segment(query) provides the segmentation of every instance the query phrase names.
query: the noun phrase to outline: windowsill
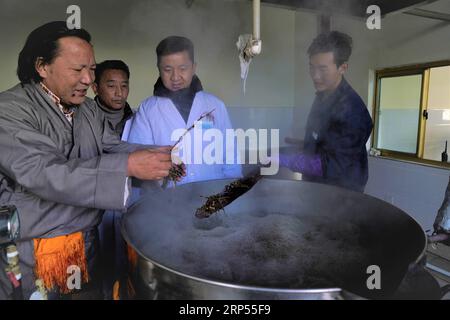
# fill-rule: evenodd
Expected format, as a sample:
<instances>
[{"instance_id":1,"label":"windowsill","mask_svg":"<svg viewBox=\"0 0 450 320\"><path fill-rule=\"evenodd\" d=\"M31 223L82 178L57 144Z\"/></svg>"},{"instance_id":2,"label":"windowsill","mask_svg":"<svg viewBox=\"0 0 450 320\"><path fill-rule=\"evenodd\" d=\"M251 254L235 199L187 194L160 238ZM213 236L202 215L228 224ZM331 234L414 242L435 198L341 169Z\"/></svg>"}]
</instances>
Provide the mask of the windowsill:
<instances>
[{"instance_id":1,"label":"windowsill","mask_svg":"<svg viewBox=\"0 0 450 320\"><path fill-rule=\"evenodd\" d=\"M425 162L419 161L421 160L402 159L396 158L397 157L378 155L380 156L369 155L369 157L376 159L376 158L393 161L399 162L413 164L411 165L416 165L433 168L440 169L449 170L450 168L450 163L447 162L446 164L442 163L443 164L436 164Z\"/></svg>"}]
</instances>

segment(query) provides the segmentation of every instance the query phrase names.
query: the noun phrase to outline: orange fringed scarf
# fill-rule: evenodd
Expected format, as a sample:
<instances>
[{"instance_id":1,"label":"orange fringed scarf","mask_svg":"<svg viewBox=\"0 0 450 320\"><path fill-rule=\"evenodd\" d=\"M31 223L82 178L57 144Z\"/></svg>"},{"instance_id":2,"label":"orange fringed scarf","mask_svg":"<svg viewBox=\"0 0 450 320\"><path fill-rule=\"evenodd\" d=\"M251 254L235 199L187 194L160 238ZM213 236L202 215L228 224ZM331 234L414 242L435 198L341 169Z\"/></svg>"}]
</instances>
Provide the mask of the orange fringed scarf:
<instances>
[{"instance_id":1,"label":"orange fringed scarf","mask_svg":"<svg viewBox=\"0 0 450 320\"><path fill-rule=\"evenodd\" d=\"M83 236L82 232L77 232L72 234L51 238L46 238L34 239L35 271L36 278L42 279L47 290L53 289L55 285L59 288L60 292L66 294L71 292L67 285L67 280L70 275L67 271L69 266L74 265L80 268L81 272L82 283L88 282L87 262L85 254L85 249Z\"/></svg>"},{"instance_id":2,"label":"orange fringed scarf","mask_svg":"<svg viewBox=\"0 0 450 320\"><path fill-rule=\"evenodd\" d=\"M133 299L136 297L136 293L131 277L132 274L136 272L136 270L138 259L138 255L136 251L129 245L127 245L128 265L128 272L127 283L126 281L128 299Z\"/></svg>"},{"instance_id":3,"label":"orange fringed scarf","mask_svg":"<svg viewBox=\"0 0 450 320\"><path fill-rule=\"evenodd\" d=\"M118 280L114 282L113 286L112 299L115 300L119 300L134 299L136 296L136 292L133 285L131 278L131 274L134 273L136 268L138 257L137 253L131 246L127 245L128 267L128 276L126 279L126 283ZM121 285L126 287L126 291L121 289ZM125 294L125 297L121 296L121 294Z\"/></svg>"}]
</instances>

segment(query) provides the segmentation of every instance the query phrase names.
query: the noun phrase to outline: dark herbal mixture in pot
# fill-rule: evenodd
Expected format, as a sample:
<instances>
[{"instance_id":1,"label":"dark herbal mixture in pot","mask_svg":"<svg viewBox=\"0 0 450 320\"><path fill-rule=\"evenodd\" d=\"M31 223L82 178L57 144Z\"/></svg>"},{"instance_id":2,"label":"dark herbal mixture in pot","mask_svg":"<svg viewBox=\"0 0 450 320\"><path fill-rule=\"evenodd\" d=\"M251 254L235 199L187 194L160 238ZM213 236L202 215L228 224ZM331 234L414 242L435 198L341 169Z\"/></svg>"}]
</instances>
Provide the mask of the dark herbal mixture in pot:
<instances>
[{"instance_id":1,"label":"dark herbal mixture in pot","mask_svg":"<svg viewBox=\"0 0 450 320\"><path fill-rule=\"evenodd\" d=\"M350 222L335 224L324 217L305 216L300 217L278 213L264 215L258 214L244 214L236 216L221 215L221 225L209 230L189 229L181 230L177 236L178 242L174 238L152 254L152 258L164 265L194 276L243 285L293 289L308 288L338 287L346 283L349 278L354 278L356 273L366 275L365 271L371 262L364 244L361 228Z\"/></svg>"}]
</instances>

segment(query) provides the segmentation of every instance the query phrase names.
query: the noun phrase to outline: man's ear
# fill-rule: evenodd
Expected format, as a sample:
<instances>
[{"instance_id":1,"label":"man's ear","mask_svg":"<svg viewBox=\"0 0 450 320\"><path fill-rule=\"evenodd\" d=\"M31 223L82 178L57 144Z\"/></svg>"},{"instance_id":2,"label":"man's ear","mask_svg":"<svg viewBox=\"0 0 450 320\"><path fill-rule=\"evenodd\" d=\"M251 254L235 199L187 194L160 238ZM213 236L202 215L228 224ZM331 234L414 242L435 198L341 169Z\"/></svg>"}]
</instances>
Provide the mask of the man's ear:
<instances>
[{"instance_id":1,"label":"man's ear","mask_svg":"<svg viewBox=\"0 0 450 320\"><path fill-rule=\"evenodd\" d=\"M42 57L38 57L35 62L35 70L37 71L41 78L46 79L48 76L48 64L45 63Z\"/></svg>"},{"instance_id":2,"label":"man's ear","mask_svg":"<svg viewBox=\"0 0 450 320\"><path fill-rule=\"evenodd\" d=\"M195 61L193 64L193 74L197 73L196 72L197 63Z\"/></svg>"},{"instance_id":3,"label":"man's ear","mask_svg":"<svg viewBox=\"0 0 450 320\"><path fill-rule=\"evenodd\" d=\"M339 72L341 75L345 75L344 74L348 69L348 62L347 64L346 62L342 64L339 68Z\"/></svg>"},{"instance_id":4,"label":"man's ear","mask_svg":"<svg viewBox=\"0 0 450 320\"><path fill-rule=\"evenodd\" d=\"M93 91L95 95L98 95L98 87L96 82L93 82L91 86Z\"/></svg>"}]
</instances>

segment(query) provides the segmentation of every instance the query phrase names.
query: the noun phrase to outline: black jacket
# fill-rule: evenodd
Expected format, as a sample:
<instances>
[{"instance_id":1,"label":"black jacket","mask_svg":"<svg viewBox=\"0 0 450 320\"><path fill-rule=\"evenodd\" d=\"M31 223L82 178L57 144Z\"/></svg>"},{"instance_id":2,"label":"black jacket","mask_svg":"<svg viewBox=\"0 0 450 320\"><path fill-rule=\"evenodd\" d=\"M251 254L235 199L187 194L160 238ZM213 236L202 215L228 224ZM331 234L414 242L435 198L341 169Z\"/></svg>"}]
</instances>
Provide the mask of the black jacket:
<instances>
[{"instance_id":1,"label":"black jacket","mask_svg":"<svg viewBox=\"0 0 450 320\"><path fill-rule=\"evenodd\" d=\"M327 96L322 93L318 93L312 107L307 123L305 138L304 152L308 154L317 154L321 155L323 177L303 176L305 180L327 183L336 185L357 191L363 191L368 179L368 162L366 144L372 129L372 120L365 104L361 98L348 83L344 78L334 92Z\"/></svg>"}]
</instances>

